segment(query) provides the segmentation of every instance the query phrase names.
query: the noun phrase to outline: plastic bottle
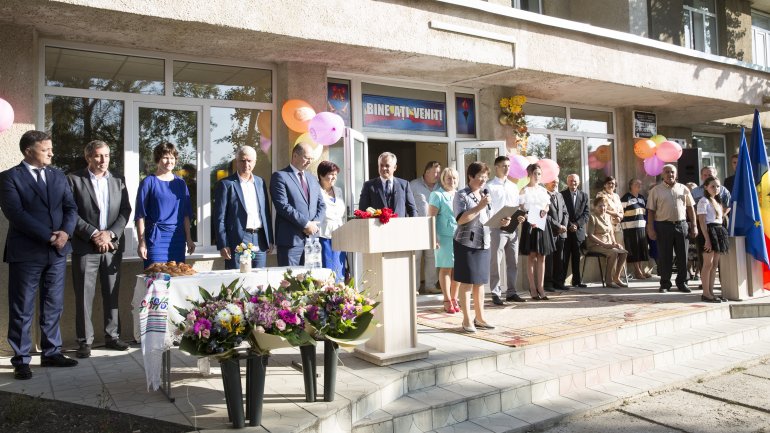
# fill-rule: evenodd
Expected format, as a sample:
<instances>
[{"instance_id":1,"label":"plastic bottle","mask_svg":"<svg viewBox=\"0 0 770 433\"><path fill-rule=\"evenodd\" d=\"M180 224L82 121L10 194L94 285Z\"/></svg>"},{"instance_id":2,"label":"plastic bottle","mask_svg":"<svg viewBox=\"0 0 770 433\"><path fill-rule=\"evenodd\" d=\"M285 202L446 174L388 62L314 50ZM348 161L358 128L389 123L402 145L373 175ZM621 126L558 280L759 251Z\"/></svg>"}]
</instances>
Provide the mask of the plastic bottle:
<instances>
[{"instance_id":1,"label":"plastic bottle","mask_svg":"<svg viewBox=\"0 0 770 433\"><path fill-rule=\"evenodd\" d=\"M311 268L312 268L313 258L314 253L313 248L312 239L308 237L305 240L304 250L305 266Z\"/></svg>"},{"instance_id":2,"label":"plastic bottle","mask_svg":"<svg viewBox=\"0 0 770 433\"><path fill-rule=\"evenodd\" d=\"M320 268L323 266L322 263L322 248L318 237L315 237L313 242L314 260L315 258L314 263L316 268Z\"/></svg>"}]
</instances>

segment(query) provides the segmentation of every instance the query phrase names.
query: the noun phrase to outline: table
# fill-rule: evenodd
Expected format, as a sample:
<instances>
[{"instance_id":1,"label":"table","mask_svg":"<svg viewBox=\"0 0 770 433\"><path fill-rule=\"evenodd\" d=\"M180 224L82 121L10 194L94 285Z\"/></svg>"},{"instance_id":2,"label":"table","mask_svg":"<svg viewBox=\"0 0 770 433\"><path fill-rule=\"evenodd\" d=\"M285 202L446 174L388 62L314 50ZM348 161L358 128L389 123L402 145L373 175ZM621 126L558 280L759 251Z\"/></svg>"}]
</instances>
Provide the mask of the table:
<instances>
[{"instance_id":1,"label":"table","mask_svg":"<svg viewBox=\"0 0 770 433\"><path fill-rule=\"evenodd\" d=\"M223 284L226 286L234 280L239 278L241 286L251 292L259 286L279 285L286 271L291 270L293 275L310 272L314 278L323 280L331 277L331 270L326 268L284 267L257 268L247 273L241 273L237 270L230 270L201 272L191 276L172 277L137 275L132 304L132 310L134 325L134 338L141 343L148 387L156 390L160 388L170 399L170 356L167 350L172 347L175 327L174 323L184 320L175 307L192 308L190 300L200 300L199 286L216 295Z\"/></svg>"}]
</instances>

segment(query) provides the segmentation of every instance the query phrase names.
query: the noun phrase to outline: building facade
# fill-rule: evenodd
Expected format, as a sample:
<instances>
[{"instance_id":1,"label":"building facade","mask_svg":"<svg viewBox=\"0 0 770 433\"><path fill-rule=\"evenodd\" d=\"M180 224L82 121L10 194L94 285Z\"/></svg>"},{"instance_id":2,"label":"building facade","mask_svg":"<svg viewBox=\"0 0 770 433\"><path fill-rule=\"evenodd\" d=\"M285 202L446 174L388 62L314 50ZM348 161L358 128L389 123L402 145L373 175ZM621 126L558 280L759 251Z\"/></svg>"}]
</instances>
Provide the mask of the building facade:
<instances>
[{"instance_id":1,"label":"building facade","mask_svg":"<svg viewBox=\"0 0 770 433\"><path fill-rule=\"evenodd\" d=\"M11 103L17 116L13 128L0 135L0 170L19 164L18 139L28 129L46 129L54 134L54 164L67 172L85 166L81 149L89 140L100 139L112 144L114 171L125 176L133 201L139 181L154 169L150 150L161 141L172 141L181 149L177 173L188 182L196 209L194 232L197 267L222 267L212 238L211 197L215 181L230 172L234 148L246 144L258 148L257 174L268 180L271 172L288 164L291 147L298 136L281 121L281 107L289 98L308 101L318 111L336 111L368 142L368 154L352 147L353 157L346 167L344 143L318 149L321 156L362 175L364 165L372 172L378 154L386 149L399 155L398 176L410 179L420 176L425 162L433 160L462 169L470 159L488 159L504 150L555 159L561 167L561 179L574 172L582 175L587 192L593 196L607 175L618 177L621 195L631 177L651 181L633 150L634 138L651 130L701 151L699 164L716 165L725 176L732 174L728 159L738 146L738 125L750 126L750 113L770 102L770 0L468 0L320 1L210 1L2 0L0 10L0 97ZM510 126L500 124L500 99L523 94L529 139L517 140ZM128 277L141 271L139 262L128 257L123 281L124 335L130 335L128 308L134 281ZM65 341L74 342L72 320L62 322ZM135 256L136 239L129 224L127 254ZM7 222L0 217L0 240L4 245ZM0 302L0 322L6 319L7 302ZM75 310L69 297L64 316Z\"/></svg>"}]
</instances>

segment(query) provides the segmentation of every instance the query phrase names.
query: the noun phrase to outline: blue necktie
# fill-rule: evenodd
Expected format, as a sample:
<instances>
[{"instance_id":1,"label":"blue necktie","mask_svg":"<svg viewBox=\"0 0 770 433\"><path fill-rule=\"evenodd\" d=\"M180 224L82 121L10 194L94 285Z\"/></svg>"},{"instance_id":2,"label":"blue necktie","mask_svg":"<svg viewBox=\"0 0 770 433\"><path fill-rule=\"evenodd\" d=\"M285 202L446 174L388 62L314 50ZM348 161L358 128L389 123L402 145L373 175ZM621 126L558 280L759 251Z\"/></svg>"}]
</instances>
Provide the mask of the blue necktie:
<instances>
[{"instance_id":1,"label":"blue necktie","mask_svg":"<svg viewBox=\"0 0 770 433\"><path fill-rule=\"evenodd\" d=\"M386 203L386 207L391 207L392 197L391 180L387 180L385 185L386 199L388 203Z\"/></svg>"},{"instance_id":2,"label":"blue necktie","mask_svg":"<svg viewBox=\"0 0 770 433\"><path fill-rule=\"evenodd\" d=\"M42 173L43 169L39 169L37 168L32 170L35 170L37 183L41 190L46 191L46 184L42 177Z\"/></svg>"}]
</instances>

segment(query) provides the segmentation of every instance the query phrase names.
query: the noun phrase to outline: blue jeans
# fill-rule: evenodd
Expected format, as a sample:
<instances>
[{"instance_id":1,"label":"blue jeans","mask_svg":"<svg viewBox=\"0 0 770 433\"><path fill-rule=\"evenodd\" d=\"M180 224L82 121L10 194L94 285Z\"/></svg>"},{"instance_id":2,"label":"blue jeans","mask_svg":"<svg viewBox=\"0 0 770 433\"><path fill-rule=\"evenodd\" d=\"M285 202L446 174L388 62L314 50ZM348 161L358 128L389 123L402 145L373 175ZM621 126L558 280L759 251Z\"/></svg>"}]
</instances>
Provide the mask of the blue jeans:
<instances>
[{"instance_id":1,"label":"blue jeans","mask_svg":"<svg viewBox=\"0 0 770 433\"><path fill-rule=\"evenodd\" d=\"M260 250L256 253L256 257L252 261L252 268L262 268L266 267L267 247L266 242L263 238L261 243L259 233L248 233L247 231L244 235L243 243L251 243L259 246ZM234 248L231 248L231 259L225 261L225 269L235 269L239 268L239 262L235 252Z\"/></svg>"}]
</instances>

